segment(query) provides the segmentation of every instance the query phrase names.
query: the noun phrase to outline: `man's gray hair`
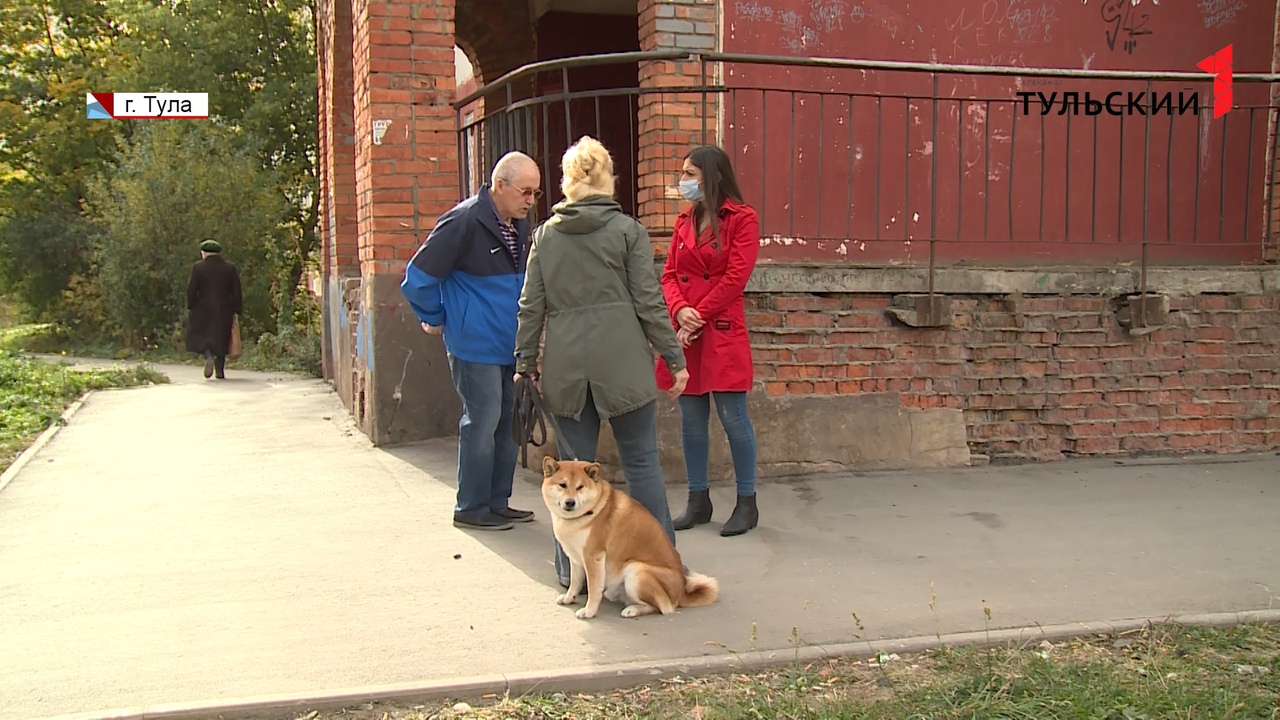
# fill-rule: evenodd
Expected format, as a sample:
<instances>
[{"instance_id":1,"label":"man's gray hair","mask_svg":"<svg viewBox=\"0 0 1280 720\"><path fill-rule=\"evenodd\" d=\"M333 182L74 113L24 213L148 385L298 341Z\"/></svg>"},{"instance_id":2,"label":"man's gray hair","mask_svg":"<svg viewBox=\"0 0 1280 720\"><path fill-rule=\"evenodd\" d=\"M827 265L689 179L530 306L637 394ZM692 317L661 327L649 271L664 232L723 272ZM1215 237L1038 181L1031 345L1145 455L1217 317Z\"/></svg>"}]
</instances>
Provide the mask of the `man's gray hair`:
<instances>
[{"instance_id":1,"label":"man's gray hair","mask_svg":"<svg viewBox=\"0 0 1280 720\"><path fill-rule=\"evenodd\" d=\"M536 163L530 156L518 151L506 153L495 165L492 172L492 180L501 179L509 183L513 181L521 168L526 164L532 165L536 168Z\"/></svg>"}]
</instances>

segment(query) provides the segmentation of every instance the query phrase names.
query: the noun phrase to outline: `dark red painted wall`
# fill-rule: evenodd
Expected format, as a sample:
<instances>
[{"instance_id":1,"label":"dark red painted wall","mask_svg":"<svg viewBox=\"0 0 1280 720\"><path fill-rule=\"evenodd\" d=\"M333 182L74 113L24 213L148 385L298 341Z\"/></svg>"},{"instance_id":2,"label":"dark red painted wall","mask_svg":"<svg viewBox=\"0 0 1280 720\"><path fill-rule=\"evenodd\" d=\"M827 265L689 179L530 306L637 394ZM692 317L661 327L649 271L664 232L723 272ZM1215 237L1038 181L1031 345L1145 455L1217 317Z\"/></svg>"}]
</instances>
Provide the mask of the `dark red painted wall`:
<instances>
[{"instance_id":1,"label":"dark red painted wall","mask_svg":"<svg viewBox=\"0 0 1280 720\"><path fill-rule=\"evenodd\" d=\"M608 147L613 157L617 176L616 197L627 212L634 214L637 159L636 100L633 95L621 94L609 97L569 100L568 107L561 101L548 102L536 110L546 134L538 133L539 161L544 166L544 186L547 190L540 212L541 217L547 217L547 209L560 199L560 160L565 149L583 135L591 135ZM538 61L585 55L639 51L637 16L606 15L551 12L541 17L536 28ZM638 65L631 63L569 69L567 74L569 93L589 90L638 88ZM561 72L543 73L539 80L539 96L546 96L564 92L564 76Z\"/></svg>"},{"instance_id":2,"label":"dark red painted wall","mask_svg":"<svg viewBox=\"0 0 1280 720\"><path fill-rule=\"evenodd\" d=\"M1145 222L1152 261L1255 261L1261 256L1267 123L1266 106L1266 86L1235 84L1236 111L1212 119L1212 82L1155 84L1156 94L1186 92L1199 91L1202 116L1157 114L1153 116L1073 115L1042 114L1036 97L1023 116L1017 91L1089 94L1103 100L1110 91L1144 92L1145 82L944 75L938 79L936 96L929 74L813 69L737 64L726 69L725 145L735 158L744 192L763 214L763 258L776 260L911 261L928 258L928 238L936 236L938 257L948 261L1050 262L1057 261L1131 262L1139 260ZM1057 68L1199 72L1195 63L1231 42L1236 72L1270 72L1277 0L1206 0L1198 2L1016 0L881 3L838 0L725 0L724 50L728 52Z\"/></svg>"}]
</instances>

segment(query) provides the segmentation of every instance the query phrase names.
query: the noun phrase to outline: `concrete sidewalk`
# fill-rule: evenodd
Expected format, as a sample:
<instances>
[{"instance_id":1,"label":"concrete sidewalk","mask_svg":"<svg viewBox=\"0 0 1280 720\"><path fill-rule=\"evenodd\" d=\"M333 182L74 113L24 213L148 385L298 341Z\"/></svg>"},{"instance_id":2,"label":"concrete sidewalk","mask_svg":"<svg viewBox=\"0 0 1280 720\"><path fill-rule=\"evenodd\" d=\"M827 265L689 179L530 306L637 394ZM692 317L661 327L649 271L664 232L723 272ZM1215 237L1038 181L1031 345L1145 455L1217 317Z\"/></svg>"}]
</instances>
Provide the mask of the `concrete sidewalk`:
<instances>
[{"instance_id":1,"label":"concrete sidewalk","mask_svg":"<svg viewBox=\"0 0 1280 720\"><path fill-rule=\"evenodd\" d=\"M556 604L550 527L533 472L521 471L513 505L536 510L538 521L502 533L469 533L451 527L455 446L449 440L381 451L369 446L325 383L284 375L232 373L226 382L204 381L197 367L163 367L173 385L96 393L0 494L0 717L35 718L150 705L195 702L584 667L622 662L710 656L756 649L792 651L792 634L811 644L1125 618L1280 607L1280 457L1272 454L1204 461L1082 462L915 473L872 473L765 482L760 489L761 527L745 536L721 539L716 532L731 508L733 487L715 487L716 522L677 535L688 565L720 578L721 602L670 616L623 620L611 603L591 622ZM670 491L674 513L683 508L683 491Z\"/></svg>"}]
</instances>

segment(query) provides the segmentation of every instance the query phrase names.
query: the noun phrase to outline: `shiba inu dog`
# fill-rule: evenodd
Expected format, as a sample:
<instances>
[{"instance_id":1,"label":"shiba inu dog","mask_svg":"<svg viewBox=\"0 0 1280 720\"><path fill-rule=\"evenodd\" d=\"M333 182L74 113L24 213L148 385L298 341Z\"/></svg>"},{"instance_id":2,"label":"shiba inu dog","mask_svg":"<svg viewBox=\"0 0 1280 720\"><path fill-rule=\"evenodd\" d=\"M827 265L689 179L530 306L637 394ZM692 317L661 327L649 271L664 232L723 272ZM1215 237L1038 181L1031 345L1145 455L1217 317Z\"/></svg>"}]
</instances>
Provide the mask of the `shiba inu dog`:
<instances>
[{"instance_id":1,"label":"shiba inu dog","mask_svg":"<svg viewBox=\"0 0 1280 720\"><path fill-rule=\"evenodd\" d=\"M573 605L585 582L587 593L586 605L575 613L579 619L594 618L603 597L626 605L620 614L628 619L654 613L671 614L678 608L710 605L718 599L719 587L716 579L697 573L685 574L681 558L654 515L624 492L614 490L602 476L599 463L582 461L561 461L547 455L543 461L542 496L552 518L554 534L571 562L571 575L568 590L556 600L561 605Z\"/></svg>"}]
</instances>

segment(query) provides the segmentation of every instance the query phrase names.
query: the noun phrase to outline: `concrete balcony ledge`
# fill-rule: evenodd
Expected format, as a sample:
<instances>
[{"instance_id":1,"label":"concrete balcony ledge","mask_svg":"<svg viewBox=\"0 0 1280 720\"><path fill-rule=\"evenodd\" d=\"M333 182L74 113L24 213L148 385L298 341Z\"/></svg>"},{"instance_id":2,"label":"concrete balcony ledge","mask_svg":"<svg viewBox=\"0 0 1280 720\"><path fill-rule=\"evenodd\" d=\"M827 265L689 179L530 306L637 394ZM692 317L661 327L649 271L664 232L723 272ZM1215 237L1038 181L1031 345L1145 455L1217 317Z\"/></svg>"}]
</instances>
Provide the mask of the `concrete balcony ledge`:
<instances>
[{"instance_id":1,"label":"concrete balcony ledge","mask_svg":"<svg viewBox=\"0 0 1280 720\"><path fill-rule=\"evenodd\" d=\"M1141 272L1138 266L1118 267L1053 267L1029 268L939 267L935 269L934 288L936 293L960 295L988 294L1059 295L1121 295L1140 292ZM746 289L752 293L823 292L885 294L928 292L928 267L846 266L762 263L758 265ZM1147 271L1147 292L1179 296L1206 294L1263 294L1280 292L1280 266L1149 267Z\"/></svg>"}]
</instances>

